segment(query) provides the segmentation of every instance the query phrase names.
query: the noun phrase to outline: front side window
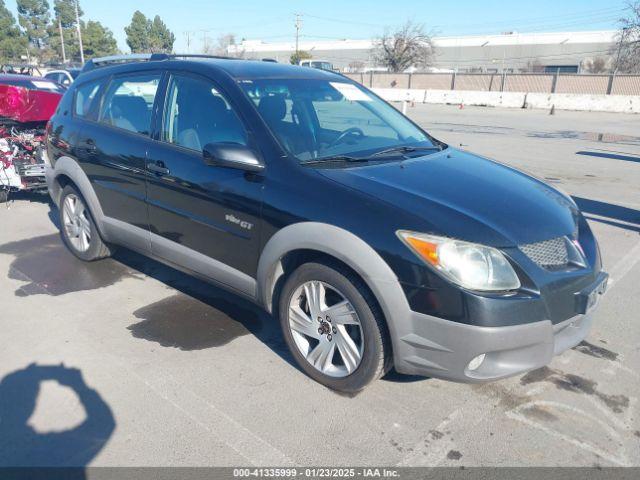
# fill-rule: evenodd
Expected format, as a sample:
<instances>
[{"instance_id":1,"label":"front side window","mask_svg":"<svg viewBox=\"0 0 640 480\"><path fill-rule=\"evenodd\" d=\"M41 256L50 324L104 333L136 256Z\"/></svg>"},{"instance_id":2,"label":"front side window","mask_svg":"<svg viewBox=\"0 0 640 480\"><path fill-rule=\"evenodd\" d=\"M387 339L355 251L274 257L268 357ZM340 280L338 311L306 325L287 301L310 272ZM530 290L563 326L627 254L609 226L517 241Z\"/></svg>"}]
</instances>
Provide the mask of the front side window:
<instances>
[{"instance_id":1,"label":"front side window","mask_svg":"<svg viewBox=\"0 0 640 480\"><path fill-rule=\"evenodd\" d=\"M413 124L394 108L355 84L339 81L300 79L259 79L255 80L240 80L239 84L256 106L259 113L284 148L301 161L329 158L341 155L359 156L386 149L400 146L427 147L435 146L429 136Z\"/></svg>"},{"instance_id":2,"label":"front side window","mask_svg":"<svg viewBox=\"0 0 640 480\"><path fill-rule=\"evenodd\" d=\"M140 134L149 135L151 126L152 111L156 93L160 82L160 74L143 74L139 75L115 78L110 84L105 94L100 116L100 122L122 129Z\"/></svg>"},{"instance_id":3,"label":"front side window","mask_svg":"<svg viewBox=\"0 0 640 480\"><path fill-rule=\"evenodd\" d=\"M202 78L178 75L174 75L171 79L166 97L162 137L164 141L196 151L202 152L204 146L210 143L233 143L247 145L247 133L240 120L227 101L209 80Z\"/></svg>"}]
</instances>

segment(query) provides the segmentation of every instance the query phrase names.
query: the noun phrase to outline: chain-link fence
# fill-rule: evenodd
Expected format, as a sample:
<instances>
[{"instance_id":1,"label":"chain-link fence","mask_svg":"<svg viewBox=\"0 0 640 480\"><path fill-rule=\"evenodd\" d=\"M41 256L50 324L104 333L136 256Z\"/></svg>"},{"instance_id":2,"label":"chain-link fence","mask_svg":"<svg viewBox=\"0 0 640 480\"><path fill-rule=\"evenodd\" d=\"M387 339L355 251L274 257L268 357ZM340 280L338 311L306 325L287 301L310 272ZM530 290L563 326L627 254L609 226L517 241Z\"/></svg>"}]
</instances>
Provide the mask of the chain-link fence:
<instances>
[{"instance_id":1,"label":"chain-link fence","mask_svg":"<svg viewBox=\"0 0 640 480\"><path fill-rule=\"evenodd\" d=\"M525 92L546 93L584 94L605 95L640 95L640 75L588 74L547 74L543 73L509 74L431 73L398 74L369 72L347 74L347 77L359 82L368 87L383 88L404 88L438 90Z\"/></svg>"}]
</instances>

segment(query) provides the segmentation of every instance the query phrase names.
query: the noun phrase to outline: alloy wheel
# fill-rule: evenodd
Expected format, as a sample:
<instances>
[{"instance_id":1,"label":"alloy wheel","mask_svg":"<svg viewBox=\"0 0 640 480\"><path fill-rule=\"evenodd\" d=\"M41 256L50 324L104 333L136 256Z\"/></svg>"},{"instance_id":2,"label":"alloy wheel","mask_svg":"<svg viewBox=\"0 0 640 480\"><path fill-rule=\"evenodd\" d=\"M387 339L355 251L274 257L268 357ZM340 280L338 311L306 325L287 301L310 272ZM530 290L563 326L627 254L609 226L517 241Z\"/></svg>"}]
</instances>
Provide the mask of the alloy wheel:
<instances>
[{"instance_id":1,"label":"alloy wheel","mask_svg":"<svg viewBox=\"0 0 640 480\"><path fill-rule=\"evenodd\" d=\"M91 242L91 227L88 212L82 200L76 194L70 194L65 197L63 205L63 224L67 238L73 247L79 252L85 252L89 249Z\"/></svg>"},{"instance_id":2,"label":"alloy wheel","mask_svg":"<svg viewBox=\"0 0 640 480\"><path fill-rule=\"evenodd\" d=\"M338 290L325 282L317 281L308 281L298 287L294 292L289 303L288 315L290 331L298 349L307 362L322 373L332 377L345 377L353 373L358 367L362 359L364 340L360 319L351 302Z\"/></svg>"}]
</instances>

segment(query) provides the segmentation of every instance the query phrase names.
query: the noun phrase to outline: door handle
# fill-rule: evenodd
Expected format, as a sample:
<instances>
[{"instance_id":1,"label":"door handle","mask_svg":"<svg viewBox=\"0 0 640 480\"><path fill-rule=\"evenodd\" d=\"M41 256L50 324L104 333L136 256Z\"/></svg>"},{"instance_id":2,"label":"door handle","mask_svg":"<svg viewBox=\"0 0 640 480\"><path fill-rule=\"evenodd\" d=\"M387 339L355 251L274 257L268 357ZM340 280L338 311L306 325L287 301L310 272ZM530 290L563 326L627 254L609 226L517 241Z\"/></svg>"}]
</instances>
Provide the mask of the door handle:
<instances>
[{"instance_id":1,"label":"door handle","mask_svg":"<svg viewBox=\"0 0 640 480\"><path fill-rule=\"evenodd\" d=\"M92 139L87 139L84 143L84 148L85 152L89 155L94 155L96 154L98 150L94 140Z\"/></svg>"},{"instance_id":2,"label":"door handle","mask_svg":"<svg viewBox=\"0 0 640 480\"><path fill-rule=\"evenodd\" d=\"M170 171L169 169L165 167L163 162L150 162L146 164L149 171L159 175L169 175Z\"/></svg>"}]
</instances>

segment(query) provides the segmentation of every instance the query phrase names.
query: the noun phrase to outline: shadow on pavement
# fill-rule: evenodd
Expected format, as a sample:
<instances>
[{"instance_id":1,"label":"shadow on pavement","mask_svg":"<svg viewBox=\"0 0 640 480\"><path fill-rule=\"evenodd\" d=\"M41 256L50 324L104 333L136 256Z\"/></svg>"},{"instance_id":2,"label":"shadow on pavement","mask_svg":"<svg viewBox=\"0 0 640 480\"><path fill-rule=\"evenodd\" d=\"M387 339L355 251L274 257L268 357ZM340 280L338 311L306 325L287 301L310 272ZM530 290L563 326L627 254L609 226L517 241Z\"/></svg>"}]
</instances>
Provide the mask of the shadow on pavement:
<instances>
[{"instance_id":1,"label":"shadow on pavement","mask_svg":"<svg viewBox=\"0 0 640 480\"><path fill-rule=\"evenodd\" d=\"M636 232L640 232L640 211L630 208L604 202L578 197L572 197L583 213L585 213L588 219ZM587 214L596 215L603 218L596 218Z\"/></svg>"},{"instance_id":2,"label":"shadow on pavement","mask_svg":"<svg viewBox=\"0 0 640 480\"><path fill-rule=\"evenodd\" d=\"M290 354L282 336L278 321L261 308L248 300L154 260L121 247L110 261L117 261L129 268L155 279L177 291L173 294L136 310L132 314L141 321L127 327L134 337L153 342L165 347L175 348L185 351L198 350L222 346L243 335L252 334L284 360L297 367Z\"/></svg>"},{"instance_id":3,"label":"shadow on pavement","mask_svg":"<svg viewBox=\"0 0 640 480\"><path fill-rule=\"evenodd\" d=\"M281 358L297 369L301 371L288 350L276 315L271 315L250 301L155 260L124 248L118 248L112 258L90 263L78 262L66 251L58 235L50 235L39 239L48 246L47 256L54 252L52 245L57 245L56 256L73 265L74 277L85 280L72 281L64 275L44 276L34 268L26 268L32 265L41 265L47 261L44 257L25 265L24 259L16 268L35 285L46 283L46 293L53 295L79 290L90 290L112 284L124 278L140 278L140 273L159 281L176 291L162 299L131 312L139 321L127 327L135 338L152 342L164 347L190 351L222 346L243 335L252 334ZM393 382L410 382L425 379L421 377L405 376L393 371L385 376L385 380ZM57 227L58 209L52 204L48 217ZM0 246L0 253L20 253L7 246ZM113 273L106 281L95 281L102 278L105 271ZM283 285L279 284L275 286L277 292ZM33 288L35 293L41 293L39 289Z\"/></svg>"},{"instance_id":4,"label":"shadow on pavement","mask_svg":"<svg viewBox=\"0 0 640 480\"><path fill-rule=\"evenodd\" d=\"M575 154L579 155L596 157L610 159L620 160L625 161L636 162L640 163L640 157L625 154L621 154L616 152L608 152L586 151L579 151Z\"/></svg>"},{"instance_id":5,"label":"shadow on pavement","mask_svg":"<svg viewBox=\"0 0 640 480\"><path fill-rule=\"evenodd\" d=\"M111 409L98 392L87 386L80 370L59 365L41 365L31 364L27 368L7 374L0 382L0 467L85 467L91 462L107 443L115 428L115 422ZM76 394L86 414L85 420L79 425L68 430L39 433L28 422L36 408L37 399L41 388L41 383L46 381L56 381L60 386L67 387ZM66 471L67 478L78 479L85 478L84 468L74 468Z\"/></svg>"}]
</instances>

